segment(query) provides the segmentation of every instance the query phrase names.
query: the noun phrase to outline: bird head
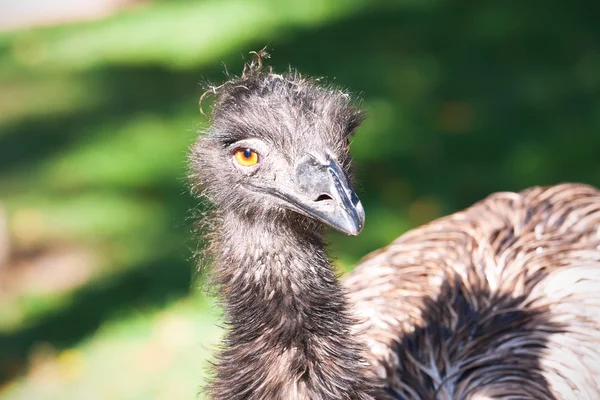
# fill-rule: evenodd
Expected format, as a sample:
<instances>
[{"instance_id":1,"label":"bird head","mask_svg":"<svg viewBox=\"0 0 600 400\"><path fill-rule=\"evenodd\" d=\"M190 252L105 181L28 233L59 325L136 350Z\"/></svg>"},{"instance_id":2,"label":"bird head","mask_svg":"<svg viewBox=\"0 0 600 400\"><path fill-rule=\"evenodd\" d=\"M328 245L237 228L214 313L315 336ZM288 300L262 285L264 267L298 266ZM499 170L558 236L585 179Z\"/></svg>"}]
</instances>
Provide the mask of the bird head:
<instances>
[{"instance_id":1,"label":"bird head","mask_svg":"<svg viewBox=\"0 0 600 400\"><path fill-rule=\"evenodd\" d=\"M358 235L364 226L364 209L351 184L349 144L351 136L362 121L361 112L352 103L348 93L306 78L293 71L283 74L263 71L260 64L247 64L243 76L231 80L215 90L216 98L210 118L210 125L194 146L191 157L193 181L216 207L234 210L250 218L262 218L271 213L317 221L350 235Z\"/></svg>"}]
</instances>

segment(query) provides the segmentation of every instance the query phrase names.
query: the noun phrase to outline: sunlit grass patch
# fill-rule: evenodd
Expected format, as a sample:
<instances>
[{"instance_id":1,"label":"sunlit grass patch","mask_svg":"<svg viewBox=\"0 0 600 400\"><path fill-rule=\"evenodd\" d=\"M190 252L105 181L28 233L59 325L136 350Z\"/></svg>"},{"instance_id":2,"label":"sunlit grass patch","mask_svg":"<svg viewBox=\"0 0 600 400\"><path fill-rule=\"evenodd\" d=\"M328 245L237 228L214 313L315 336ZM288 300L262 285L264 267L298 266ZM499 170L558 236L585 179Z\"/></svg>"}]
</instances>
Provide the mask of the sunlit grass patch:
<instances>
[{"instance_id":1,"label":"sunlit grass patch","mask_svg":"<svg viewBox=\"0 0 600 400\"><path fill-rule=\"evenodd\" d=\"M218 338L220 330L216 325L218 315L212 305L196 294L169 304L163 309L141 310L137 313L128 313L103 324L94 336L73 347L58 350L48 343L38 343L31 351L26 375L14 383L1 389L0 395L4 399L89 399L140 399L150 397L157 399L195 398L208 365L206 360Z\"/></svg>"}]
</instances>

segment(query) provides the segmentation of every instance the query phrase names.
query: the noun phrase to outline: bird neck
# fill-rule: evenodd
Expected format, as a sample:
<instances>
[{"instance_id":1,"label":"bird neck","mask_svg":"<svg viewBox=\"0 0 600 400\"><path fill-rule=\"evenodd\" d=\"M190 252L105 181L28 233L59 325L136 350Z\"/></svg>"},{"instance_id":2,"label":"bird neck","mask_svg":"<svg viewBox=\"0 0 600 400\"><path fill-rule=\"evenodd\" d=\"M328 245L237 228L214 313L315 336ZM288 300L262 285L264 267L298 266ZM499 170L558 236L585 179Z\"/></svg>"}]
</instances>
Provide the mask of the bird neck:
<instances>
[{"instance_id":1,"label":"bird neck","mask_svg":"<svg viewBox=\"0 0 600 400\"><path fill-rule=\"evenodd\" d=\"M212 247L216 250L214 281L220 292L225 311L225 323L229 328L225 335L224 344L215 361L215 377L208 389L214 399L370 399L370 388L361 356L362 347L352 336L351 328L353 323L339 282L325 251L320 229L302 228L299 223L279 218L246 218L233 214L222 216L217 226L224 228L213 239Z\"/></svg>"}]
</instances>

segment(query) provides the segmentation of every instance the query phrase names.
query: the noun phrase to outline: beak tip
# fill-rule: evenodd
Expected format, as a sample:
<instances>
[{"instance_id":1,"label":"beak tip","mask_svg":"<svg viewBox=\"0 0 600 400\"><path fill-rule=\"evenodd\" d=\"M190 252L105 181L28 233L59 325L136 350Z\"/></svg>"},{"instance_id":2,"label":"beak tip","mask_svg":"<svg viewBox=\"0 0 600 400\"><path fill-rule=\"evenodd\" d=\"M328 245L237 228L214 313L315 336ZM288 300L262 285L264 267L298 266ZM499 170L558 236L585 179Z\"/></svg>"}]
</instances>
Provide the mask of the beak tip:
<instances>
[{"instance_id":1,"label":"beak tip","mask_svg":"<svg viewBox=\"0 0 600 400\"><path fill-rule=\"evenodd\" d=\"M364 210L359 201L354 218L349 218L346 222L346 226L342 229L344 233L350 236L358 236L362 231L364 227L365 219L365 215Z\"/></svg>"},{"instance_id":2,"label":"beak tip","mask_svg":"<svg viewBox=\"0 0 600 400\"><path fill-rule=\"evenodd\" d=\"M348 231L347 234L349 236L357 236L361 233L362 229L362 227L358 227L358 229L352 231Z\"/></svg>"}]
</instances>

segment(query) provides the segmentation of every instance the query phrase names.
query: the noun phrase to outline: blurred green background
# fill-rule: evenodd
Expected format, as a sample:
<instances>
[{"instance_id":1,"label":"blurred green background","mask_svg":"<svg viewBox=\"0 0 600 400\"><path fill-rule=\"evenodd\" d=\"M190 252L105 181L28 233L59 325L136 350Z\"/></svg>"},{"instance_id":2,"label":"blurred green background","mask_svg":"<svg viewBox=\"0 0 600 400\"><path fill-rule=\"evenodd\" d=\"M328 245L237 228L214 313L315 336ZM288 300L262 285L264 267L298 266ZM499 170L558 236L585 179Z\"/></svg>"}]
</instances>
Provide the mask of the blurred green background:
<instances>
[{"instance_id":1,"label":"blurred green background","mask_svg":"<svg viewBox=\"0 0 600 400\"><path fill-rule=\"evenodd\" d=\"M545 2L409 0L389 1L357 0L261 0L143 1L105 0L75 2L38 0L36 27L16 25L34 9L9 0L0 7L0 118L0 399L188 399L196 397L212 346L219 338L218 311L202 293L192 254L198 245L190 233L196 202L186 190L186 151L206 121L196 104L205 84L223 82L225 68L235 75L241 72L243 56L268 44L273 57L270 62L279 72L293 65L306 74L325 77L363 96L368 118L353 142L359 193L367 211L367 227L357 239L330 233L332 252L342 269L349 270L363 254L384 245L410 228L462 208L494 191L521 189L531 185L575 181L600 184L600 3L551 0ZM71 2L88 13L66 18L74 10Z\"/></svg>"}]
</instances>

